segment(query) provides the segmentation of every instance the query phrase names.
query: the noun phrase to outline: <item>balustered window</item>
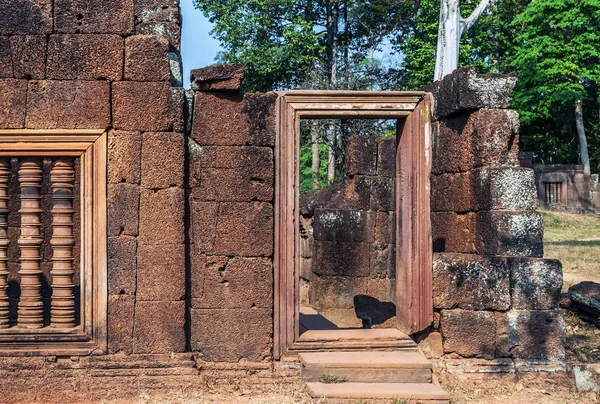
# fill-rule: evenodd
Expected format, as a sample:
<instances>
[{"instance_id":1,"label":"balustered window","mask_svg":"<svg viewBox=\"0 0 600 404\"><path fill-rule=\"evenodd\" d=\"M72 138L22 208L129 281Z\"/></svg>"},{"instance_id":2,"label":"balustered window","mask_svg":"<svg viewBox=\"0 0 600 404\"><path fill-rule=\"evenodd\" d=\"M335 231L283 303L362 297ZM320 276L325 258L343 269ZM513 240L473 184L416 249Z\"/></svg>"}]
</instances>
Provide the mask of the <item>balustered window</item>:
<instances>
[{"instance_id":1,"label":"balustered window","mask_svg":"<svg viewBox=\"0 0 600 404\"><path fill-rule=\"evenodd\" d=\"M562 182L544 182L544 199L545 203L547 206L560 204L562 201Z\"/></svg>"},{"instance_id":2,"label":"balustered window","mask_svg":"<svg viewBox=\"0 0 600 404\"><path fill-rule=\"evenodd\" d=\"M11 355L16 353L61 355L86 354L106 351L106 134L102 131L27 131L0 131L0 354Z\"/></svg>"}]
</instances>

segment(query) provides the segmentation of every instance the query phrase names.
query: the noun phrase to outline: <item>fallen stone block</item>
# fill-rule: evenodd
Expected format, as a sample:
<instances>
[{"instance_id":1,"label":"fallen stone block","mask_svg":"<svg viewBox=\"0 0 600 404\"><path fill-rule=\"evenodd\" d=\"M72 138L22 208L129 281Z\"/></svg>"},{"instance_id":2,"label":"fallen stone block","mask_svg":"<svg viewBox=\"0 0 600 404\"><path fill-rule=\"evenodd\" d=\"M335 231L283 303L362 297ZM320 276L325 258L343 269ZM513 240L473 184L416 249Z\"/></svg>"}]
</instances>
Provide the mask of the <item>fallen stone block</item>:
<instances>
[{"instance_id":1,"label":"fallen stone block","mask_svg":"<svg viewBox=\"0 0 600 404\"><path fill-rule=\"evenodd\" d=\"M568 295L573 304L574 309L575 308L585 316L585 319L600 325L600 284L595 282L586 281L572 286L568 290Z\"/></svg>"}]
</instances>

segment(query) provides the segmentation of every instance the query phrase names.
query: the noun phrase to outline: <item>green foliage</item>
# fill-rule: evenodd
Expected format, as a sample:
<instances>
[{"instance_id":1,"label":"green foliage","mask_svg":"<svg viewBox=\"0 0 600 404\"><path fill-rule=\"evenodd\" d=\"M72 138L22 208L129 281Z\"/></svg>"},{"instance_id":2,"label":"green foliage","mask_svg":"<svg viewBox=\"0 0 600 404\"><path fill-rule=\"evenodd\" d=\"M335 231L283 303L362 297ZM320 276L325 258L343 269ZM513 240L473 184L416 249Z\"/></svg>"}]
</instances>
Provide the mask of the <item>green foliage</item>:
<instances>
[{"instance_id":1,"label":"green foliage","mask_svg":"<svg viewBox=\"0 0 600 404\"><path fill-rule=\"evenodd\" d=\"M314 178L311 171L312 161L312 145L310 141L302 144L300 152L300 194L304 194L313 190L313 186ZM328 148L326 144L324 144L322 140L319 140L319 144L320 166L317 181L320 188L326 187L328 185L327 178L327 168Z\"/></svg>"}]
</instances>

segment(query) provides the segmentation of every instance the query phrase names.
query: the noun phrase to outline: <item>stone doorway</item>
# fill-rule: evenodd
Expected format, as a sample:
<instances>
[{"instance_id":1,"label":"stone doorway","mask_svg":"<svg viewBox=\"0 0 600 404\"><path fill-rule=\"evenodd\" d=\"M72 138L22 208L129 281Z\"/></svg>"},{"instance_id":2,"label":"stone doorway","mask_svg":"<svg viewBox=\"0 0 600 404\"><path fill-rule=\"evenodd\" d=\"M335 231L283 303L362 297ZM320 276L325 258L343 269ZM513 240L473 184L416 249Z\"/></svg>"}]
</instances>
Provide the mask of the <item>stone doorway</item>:
<instances>
[{"instance_id":1,"label":"stone doorway","mask_svg":"<svg viewBox=\"0 0 600 404\"><path fill-rule=\"evenodd\" d=\"M395 171L390 174L391 181L395 181L396 195L395 212L395 254L394 261L396 269L396 329L408 335L423 330L431 324L433 317L431 267L432 254L429 212L429 182L431 147L431 119L432 99L430 95L418 92L295 91L279 93L277 105L276 171L275 278L274 355L276 359L311 349L318 350L328 344L327 337L322 340L311 338L309 344L300 336L306 328L306 320L312 316L318 320L318 313L312 313L310 308L301 308L301 287L299 275L301 271L301 254L299 177L300 119L395 119L397 123L396 142L391 144L396 160Z\"/></svg>"}]
</instances>

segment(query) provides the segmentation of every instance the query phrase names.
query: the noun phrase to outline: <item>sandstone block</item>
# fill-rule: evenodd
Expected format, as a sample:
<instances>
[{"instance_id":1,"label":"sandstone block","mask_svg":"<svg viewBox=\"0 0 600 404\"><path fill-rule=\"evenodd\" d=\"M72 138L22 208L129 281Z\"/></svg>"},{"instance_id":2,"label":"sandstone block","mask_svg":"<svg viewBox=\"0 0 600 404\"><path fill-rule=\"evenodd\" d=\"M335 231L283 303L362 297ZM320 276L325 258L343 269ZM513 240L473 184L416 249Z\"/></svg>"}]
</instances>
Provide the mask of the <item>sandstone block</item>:
<instances>
[{"instance_id":1,"label":"sandstone block","mask_svg":"<svg viewBox=\"0 0 600 404\"><path fill-rule=\"evenodd\" d=\"M563 281L562 276L562 266L559 260L525 258L508 258L508 262L511 272L511 305L513 309L540 310L550 310L558 308Z\"/></svg>"},{"instance_id":2,"label":"sandstone block","mask_svg":"<svg viewBox=\"0 0 600 404\"><path fill-rule=\"evenodd\" d=\"M174 129L174 125L181 120L183 112L183 105L179 103L179 99L168 82L118 82L112 84L113 98L113 111L114 127L121 130L158 131L169 131Z\"/></svg>"},{"instance_id":3,"label":"sandstone block","mask_svg":"<svg viewBox=\"0 0 600 404\"><path fill-rule=\"evenodd\" d=\"M496 313L496 321L498 350L497 355L501 357L562 361L565 357L565 324L560 310L549 310L545 311L511 311L504 313Z\"/></svg>"},{"instance_id":4,"label":"sandstone block","mask_svg":"<svg viewBox=\"0 0 600 404\"><path fill-rule=\"evenodd\" d=\"M364 179L365 182L370 184L370 192L371 196L370 209L380 211L395 211L395 179L382 177L378 177L380 178Z\"/></svg>"},{"instance_id":5,"label":"sandstone block","mask_svg":"<svg viewBox=\"0 0 600 404\"><path fill-rule=\"evenodd\" d=\"M26 122L27 128L36 129L53 129L57 128L66 129L102 129L110 126L110 118L109 83L104 81L30 81L28 86L27 109L27 117Z\"/></svg>"},{"instance_id":6,"label":"sandstone block","mask_svg":"<svg viewBox=\"0 0 600 404\"><path fill-rule=\"evenodd\" d=\"M0 36L0 78L13 78L13 67L9 37Z\"/></svg>"},{"instance_id":7,"label":"sandstone block","mask_svg":"<svg viewBox=\"0 0 600 404\"><path fill-rule=\"evenodd\" d=\"M186 277L185 266L185 250L184 245L142 245L138 248L137 301L170 301L183 300L185 297L185 281Z\"/></svg>"},{"instance_id":8,"label":"sandstone block","mask_svg":"<svg viewBox=\"0 0 600 404\"><path fill-rule=\"evenodd\" d=\"M10 49L12 56L12 60L15 78L24 79L33 79L37 80L45 78L46 44L46 37L42 35L29 35L25 36L13 36L10 40Z\"/></svg>"},{"instance_id":9,"label":"sandstone block","mask_svg":"<svg viewBox=\"0 0 600 404\"><path fill-rule=\"evenodd\" d=\"M534 210L537 205L537 195L534 172L532 169L517 167L507 167L505 168L496 168L476 170L473 173L474 190L473 194L476 199L476 204L477 210Z\"/></svg>"},{"instance_id":10,"label":"sandstone block","mask_svg":"<svg viewBox=\"0 0 600 404\"><path fill-rule=\"evenodd\" d=\"M185 301L170 302L150 301L137 301L135 309L135 321L133 351L135 353L149 353L153 354L179 352L185 352L185 331L184 327L185 319Z\"/></svg>"},{"instance_id":11,"label":"sandstone block","mask_svg":"<svg viewBox=\"0 0 600 404\"><path fill-rule=\"evenodd\" d=\"M2 24L0 27L0 35L46 34L51 32L53 24L52 19L53 5L51 0L6 0L0 2L0 14L2 17Z\"/></svg>"},{"instance_id":12,"label":"sandstone block","mask_svg":"<svg viewBox=\"0 0 600 404\"><path fill-rule=\"evenodd\" d=\"M543 257L543 217L540 213L528 211L515 212L509 211L482 211L477 214L477 253L485 255L499 255L533 257Z\"/></svg>"},{"instance_id":13,"label":"sandstone block","mask_svg":"<svg viewBox=\"0 0 600 404\"><path fill-rule=\"evenodd\" d=\"M221 255L256 256L271 256L273 252L274 234L274 226L273 207L270 203L256 202L249 203L227 202L220 204L216 233L214 253Z\"/></svg>"},{"instance_id":14,"label":"sandstone block","mask_svg":"<svg viewBox=\"0 0 600 404\"><path fill-rule=\"evenodd\" d=\"M171 46L178 50L180 49L181 37L181 25L180 25L178 9L170 8L172 9L165 9L158 15L162 14L164 17L174 19L174 21L151 21L138 23L135 28L137 34L148 35L155 35L165 37Z\"/></svg>"},{"instance_id":15,"label":"sandstone block","mask_svg":"<svg viewBox=\"0 0 600 404\"><path fill-rule=\"evenodd\" d=\"M436 101L435 112L436 117L444 117L460 112L473 110L481 108L489 108L500 109L509 108L510 95L518 79L514 76L498 74L476 74L475 67L463 67L424 88L424 90L433 94Z\"/></svg>"},{"instance_id":16,"label":"sandstone block","mask_svg":"<svg viewBox=\"0 0 600 404\"><path fill-rule=\"evenodd\" d=\"M109 237L107 241L108 261L108 291L109 295L134 295L136 291L137 257L137 240L133 237L120 236L122 237Z\"/></svg>"},{"instance_id":17,"label":"sandstone block","mask_svg":"<svg viewBox=\"0 0 600 404\"><path fill-rule=\"evenodd\" d=\"M369 264L370 268L370 277L383 278L388 277L395 278L395 251L394 244L382 244L374 243L370 245L370 260Z\"/></svg>"},{"instance_id":18,"label":"sandstone block","mask_svg":"<svg viewBox=\"0 0 600 404\"><path fill-rule=\"evenodd\" d=\"M315 241L332 241L354 243L369 243L374 241L374 230L376 217L374 212L364 211L336 210L326 210L316 209L314 214L313 223L313 233Z\"/></svg>"},{"instance_id":19,"label":"sandstone block","mask_svg":"<svg viewBox=\"0 0 600 404\"><path fill-rule=\"evenodd\" d=\"M137 236L139 228L139 218L138 214L140 206L140 194L139 187L135 185L125 184L108 184L107 208L108 212L108 236L119 236L123 235L132 236Z\"/></svg>"},{"instance_id":20,"label":"sandstone block","mask_svg":"<svg viewBox=\"0 0 600 404\"><path fill-rule=\"evenodd\" d=\"M474 206L473 202L475 190L472 183L472 176L470 171L466 173L444 174L431 177L431 201L432 211L437 212L447 211L456 212L466 212L474 210Z\"/></svg>"},{"instance_id":21,"label":"sandstone block","mask_svg":"<svg viewBox=\"0 0 600 404\"><path fill-rule=\"evenodd\" d=\"M223 265L220 259L215 263L214 257L207 257L206 266L198 268L192 268L192 271L198 271L203 280L201 284L193 285L192 296L197 297L192 299L192 307L202 309L244 309L259 308L270 309L273 305L273 269L271 260L264 258L247 258L237 257L230 259Z\"/></svg>"},{"instance_id":22,"label":"sandstone block","mask_svg":"<svg viewBox=\"0 0 600 404\"><path fill-rule=\"evenodd\" d=\"M330 208L340 210L352 210L356 211L363 210L369 210L371 197L370 190L370 185L360 177L353 179L349 179L339 182L335 182L321 191L301 196L300 201L300 209L302 214L307 215L312 215L315 209L320 208L324 210Z\"/></svg>"},{"instance_id":23,"label":"sandstone block","mask_svg":"<svg viewBox=\"0 0 600 404\"><path fill-rule=\"evenodd\" d=\"M271 354L271 336L273 331L272 312L270 308L254 308L250 309L234 309L230 310L212 309L191 309L191 346L193 351L199 352L201 359L206 361L223 362L237 362L241 360L254 361L260 361L267 360Z\"/></svg>"},{"instance_id":24,"label":"sandstone block","mask_svg":"<svg viewBox=\"0 0 600 404\"><path fill-rule=\"evenodd\" d=\"M142 140L141 133L137 132L127 132L110 130L108 137L108 183L119 183L140 184L141 176L141 158Z\"/></svg>"},{"instance_id":25,"label":"sandstone block","mask_svg":"<svg viewBox=\"0 0 600 404\"><path fill-rule=\"evenodd\" d=\"M442 310L440 322L441 332L444 339L444 353L454 353L466 357L477 357L491 359L495 358L496 348L496 329L494 312L480 311L470 311L458 309L456 310Z\"/></svg>"},{"instance_id":26,"label":"sandstone block","mask_svg":"<svg viewBox=\"0 0 600 404\"><path fill-rule=\"evenodd\" d=\"M519 121L517 111L509 110L495 110L483 109L472 113L444 119L434 126L435 137L436 141L433 150L433 158L432 173L438 174L467 171L479 167L491 167L518 166L518 139Z\"/></svg>"},{"instance_id":27,"label":"sandstone block","mask_svg":"<svg viewBox=\"0 0 600 404\"><path fill-rule=\"evenodd\" d=\"M376 224L375 228L374 239L375 243L384 244L395 244L396 242L395 238L396 216L394 212L376 212Z\"/></svg>"},{"instance_id":28,"label":"sandstone block","mask_svg":"<svg viewBox=\"0 0 600 404\"><path fill-rule=\"evenodd\" d=\"M0 93L2 93L2 97L0 97L0 110L3 112L0 115L0 129L19 129L25 127L25 122L27 95L27 81L23 80L6 79L4 80L0 80Z\"/></svg>"},{"instance_id":29,"label":"sandstone block","mask_svg":"<svg viewBox=\"0 0 600 404\"><path fill-rule=\"evenodd\" d=\"M383 311L390 314L387 318L395 317L396 310L395 305L390 305L389 303L395 303L396 299L396 281L392 278L380 277L382 278L369 278L367 284L367 295L380 301L382 304L377 306L382 308ZM394 328L397 324L393 324Z\"/></svg>"},{"instance_id":30,"label":"sandstone block","mask_svg":"<svg viewBox=\"0 0 600 404\"><path fill-rule=\"evenodd\" d=\"M369 259L369 243L350 243L338 241L323 241L317 240L314 244L313 262L312 271L320 276L324 275L335 276L369 276L370 272Z\"/></svg>"},{"instance_id":31,"label":"sandstone block","mask_svg":"<svg viewBox=\"0 0 600 404\"><path fill-rule=\"evenodd\" d=\"M243 78L243 66L240 64L227 64L225 65L219 65L211 66L199 69L195 69L191 71L191 80L192 90L197 91L223 91L238 92L240 91Z\"/></svg>"},{"instance_id":32,"label":"sandstone block","mask_svg":"<svg viewBox=\"0 0 600 404\"><path fill-rule=\"evenodd\" d=\"M431 214L431 221L433 241L433 248L434 252L452 252L470 254L475 253L476 217L475 213L458 214L451 212L435 212Z\"/></svg>"},{"instance_id":33,"label":"sandstone block","mask_svg":"<svg viewBox=\"0 0 600 404\"><path fill-rule=\"evenodd\" d=\"M161 16L164 9L168 10L179 7L179 0L134 0L134 11L137 22L162 21L164 19L158 18Z\"/></svg>"},{"instance_id":34,"label":"sandstone block","mask_svg":"<svg viewBox=\"0 0 600 404\"><path fill-rule=\"evenodd\" d=\"M397 151L396 142L396 136L387 136L378 138L378 144L377 176L381 176L395 178L396 174L396 149Z\"/></svg>"},{"instance_id":35,"label":"sandstone block","mask_svg":"<svg viewBox=\"0 0 600 404\"><path fill-rule=\"evenodd\" d=\"M419 347L427 358L439 358L444 355L442 335L438 332L432 332L419 342Z\"/></svg>"},{"instance_id":36,"label":"sandstone block","mask_svg":"<svg viewBox=\"0 0 600 404\"><path fill-rule=\"evenodd\" d=\"M142 187L154 189L176 186L183 187L184 178L184 138L183 134L177 133L144 133L143 135L141 167L142 171L141 183Z\"/></svg>"},{"instance_id":37,"label":"sandstone block","mask_svg":"<svg viewBox=\"0 0 600 404\"><path fill-rule=\"evenodd\" d=\"M112 354L117 353L129 354L133 353L133 337L135 296L131 295L109 295L108 300L108 328L107 332L108 340L108 352Z\"/></svg>"},{"instance_id":38,"label":"sandstone block","mask_svg":"<svg viewBox=\"0 0 600 404\"><path fill-rule=\"evenodd\" d=\"M600 284L590 281L584 281L572 286L568 290L568 296L572 303L572 305L585 315L590 321L598 323L600 319Z\"/></svg>"},{"instance_id":39,"label":"sandstone block","mask_svg":"<svg viewBox=\"0 0 600 404\"><path fill-rule=\"evenodd\" d=\"M123 73L123 49L124 45L123 38L118 35L91 34L87 35L76 35L51 35L48 44L48 57L46 74L49 79L62 80L71 80L75 79L86 80L104 80L117 81L122 79Z\"/></svg>"},{"instance_id":40,"label":"sandstone block","mask_svg":"<svg viewBox=\"0 0 600 404\"><path fill-rule=\"evenodd\" d=\"M462 254L443 253L434 255L433 266L433 285L434 307L440 309L451 309L458 308L470 310L508 310L510 305L510 271L505 259L500 257L491 257Z\"/></svg>"},{"instance_id":41,"label":"sandstone block","mask_svg":"<svg viewBox=\"0 0 600 404\"><path fill-rule=\"evenodd\" d=\"M125 79L137 81L168 81L170 78L169 53L169 45L168 40L163 37L154 35L136 35L127 38L125 41Z\"/></svg>"},{"instance_id":42,"label":"sandstone block","mask_svg":"<svg viewBox=\"0 0 600 404\"><path fill-rule=\"evenodd\" d=\"M313 278L311 284L311 288L309 292L309 300L319 311L324 308L354 309L354 296L359 295L368 295L368 285L369 279L365 277L345 276L318 276Z\"/></svg>"},{"instance_id":43,"label":"sandstone block","mask_svg":"<svg viewBox=\"0 0 600 404\"><path fill-rule=\"evenodd\" d=\"M127 35L133 32L134 17L133 10L133 2L130 0L107 0L90 2L86 2L79 0L54 0L55 9L54 14L56 31L63 33L95 33L118 34Z\"/></svg>"},{"instance_id":44,"label":"sandstone block","mask_svg":"<svg viewBox=\"0 0 600 404\"><path fill-rule=\"evenodd\" d=\"M155 191L153 190L142 189L140 200L140 244L148 245L153 244L184 244L184 191L180 188L174 187Z\"/></svg>"},{"instance_id":45,"label":"sandstone block","mask_svg":"<svg viewBox=\"0 0 600 404\"><path fill-rule=\"evenodd\" d=\"M372 136L364 136L354 135L349 138L348 143L346 161L347 166L346 170L346 174L351 176L356 175L375 175L377 170L378 144L377 138Z\"/></svg>"},{"instance_id":46,"label":"sandstone block","mask_svg":"<svg viewBox=\"0 0 600 404\"><path fill-rule=\"evenodd\" d=\"M215 145L236 145L273 146L275 138L275 102L278 96L274 93L241 95L233 93L218 93L196 92L195 115L192 137L202 146Z\"/></svg>"},{"instance_id":47,"label":"sandstone block","mask_svg":"<svg viewBox=\"0 0 600 404\"><path fill-rule=\"evenodd\" d=\"M210 252L214 251L216 229L219 211L219 204L215 202L207 202L191 201L191 241L194 245L195 250L201 252Z\"/></svg>"}]
</instances>

